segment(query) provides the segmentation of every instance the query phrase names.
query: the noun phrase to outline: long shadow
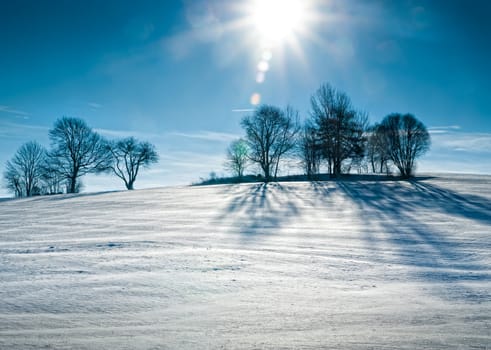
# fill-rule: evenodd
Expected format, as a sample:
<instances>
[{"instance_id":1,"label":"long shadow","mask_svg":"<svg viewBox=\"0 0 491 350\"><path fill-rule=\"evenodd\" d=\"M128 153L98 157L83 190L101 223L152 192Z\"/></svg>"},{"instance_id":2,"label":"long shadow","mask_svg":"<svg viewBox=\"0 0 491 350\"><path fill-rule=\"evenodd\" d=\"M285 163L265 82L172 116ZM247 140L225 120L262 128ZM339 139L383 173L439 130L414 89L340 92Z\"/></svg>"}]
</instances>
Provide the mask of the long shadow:
<instances>
[{"instance_id":1,"label":"long shadow","mask_svg":"<svg viewBox=\"0 0 491 350\"><path fill-rule=\"evenodd\" d=\"M458 193L451 190L427 183L418 181L413 181L411 182L419 197L432 200L429 202L437 206L446 213L451 215L463 217L472 220L479 221L485 224L491 224L491 200L481 196L468 194L464 195Z\"/></svg>"},{"instance_id":2,"label":"long shadow","mask_svg":"<svg viewBox=\"0 0 491 350\"><path fill-rule=\"evenodd\" d=\"M387 241L396 251L395 255L380 254L375 260L389 264L395 262L412 268L410 273L415 279L433 284L432 291L443 297L474 302L491 301L490 291L477 291L463 284L472 281L491 282L489 267L484 264L474 252L491 248L491 242L474 242L464 239L451 239L446 231L452 223L432 221L442 214L468 219L480 224L491 225L491 212L486 211L491 205L491 201L483 197L471 195L463 195L431 184L418 182L404 183L382 184L362 182L345 182L339 181L337 186L359 207L366 230L364 238L371 249ZM372 232L378 223L386 234L385 238L376 237ZM432 220L422 219L421 215L433 215ZM444 284L444 289L433 287Z\"/></svg>"},{"instance_id":3,"label":"long shadow","mask_svg":"<svg viewBox=\"0 0 491 350\"><path fill-rule=\"evenodd\" d=\"M325 182L317 181L313 181L309 184L311 184L311 188L314 193L316 196L321 198L322 199L332 194L333 193L331 192L336 190L336 188L331 188L327 187Z\"/></svg>"},{"instance_id":4,"label":"long shadow","mask_svg":"<svg viewBox=\"0 0 491 350\"><path fill-rule=\"evenodd\" d=\"M299 215L298 202L299 198L294 196L292 191L277 183L258 183L245 186L244 191L237 191L237 188L232 187L226 188L233 197L228 203L223 211L215 220L221 222L224 220L233 220L234 225L238 226L242 241L246 242L266 236L275 234Z\"/></svg>"},{"instance_id":5,"label":"long shadow","mask_svg":"<svg viewBox=\"0 0 491 350\"><path fill-rule=\"evenodd\" d=\"M46 201L63 201L81 198L88 197L94 197L109 194L111 193L124 192L123 190L109 190L111 191L92 192L84 193L66 194L62 194L46 195L24 198L33 201L41 201L39 200Z\"/></svg>"},{"instance_id":6,"label":"long shadow","mask_svg":"<svg viewBox=\"0 0 491 350\"><path fill-rule=\"evenodd\" d=\"M27 197L17 198L12 198L0 199L0 206L4 203L11 205L15 204L28 202L33 203L40 202L63 202L86 197L90 198L104 195L112 193L124 192L120 190L112 190L114 191L91 192L87 193L67 194L44 195L38 196Z\"/></svg>"}]
</instances>

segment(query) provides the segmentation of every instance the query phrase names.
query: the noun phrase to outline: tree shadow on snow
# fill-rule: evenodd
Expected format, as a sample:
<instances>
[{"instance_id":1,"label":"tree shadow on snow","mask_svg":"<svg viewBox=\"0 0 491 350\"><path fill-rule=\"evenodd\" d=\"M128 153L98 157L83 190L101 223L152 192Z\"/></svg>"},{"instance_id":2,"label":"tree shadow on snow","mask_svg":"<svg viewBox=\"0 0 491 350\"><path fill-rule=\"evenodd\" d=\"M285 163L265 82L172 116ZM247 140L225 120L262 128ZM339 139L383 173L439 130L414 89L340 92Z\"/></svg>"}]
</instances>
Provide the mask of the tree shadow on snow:
<instances>
[{"instance_id":1,"label":"tree shadow on snow","mask_svg":"<svg viewBox=\"0 0 491 350\"><path fill-rule=\"evenodd\" d=\"M491 301L490 291L475 290L464 284L471 281L491 282L489 267L482 263L482 257L477 255L479 251L489 251L491 245L489 240L485 242L467 239L464 232L456 237L447 233L454 227L467 227L462 222L457 226L448 221L448 216L465 219L481 225L491 225L491 201L483 197L472 195L464 195L431 184L415 181L384 184L361 182L345 182L339 181L338 186L358 207L364 226L364 238L376 262L389 264L394 263L412 267L411 277L430 284L430 290L442 297L474 302ZM391 248L396 251L393 255L382 253L383 247L378 247L385 242L389 243ZM432 215L432 219L422 218L422 215ZM445 288L437 288L443 284Z\"/></svg>"},{"instance_id":2,"label":"tree shadow on snow","mask_svg":"<svg viewBox=\"0 0 491 350\"><path fill-rule=\"evenodd\" d=\"M125 192L121 190L108 190L110 191L92 192L77 193L67 194L58 194L38 196L25 198L23 199L34 201L64 201L82 198L91 197L103 196L109 194L121 192Z\"/></svg>"},{"instance_id":3,"label":"tree shadow on snow","mask_svg":"<svg viewBox=\"0 0 491 350\"><path fill-rule=\"evenodd\" d=\"M418 181L411 181L417 196L432 203L446 213L453 216L459 216L471 220L477 221L491 226L491 202L489 199L476 195L472 195L468 194L464 195L458 193L438 186Z\"/></svg>"},{"instance_id":4,"label":"tree shadow on snow","mask_svg":"<svg viewBox=\"0 0 491 350\"><path fill-rule=\"evenodd\" d=\"M283 186L277 183L260 183L254 184L227 189L227 193L233 196L226 206L222 213L217 219L220 223L228 221L237 227L243 241L260 238L264 236L275 234L291 220L298 216L299 212L294 195Z\"/></svg>"}]
</instances>

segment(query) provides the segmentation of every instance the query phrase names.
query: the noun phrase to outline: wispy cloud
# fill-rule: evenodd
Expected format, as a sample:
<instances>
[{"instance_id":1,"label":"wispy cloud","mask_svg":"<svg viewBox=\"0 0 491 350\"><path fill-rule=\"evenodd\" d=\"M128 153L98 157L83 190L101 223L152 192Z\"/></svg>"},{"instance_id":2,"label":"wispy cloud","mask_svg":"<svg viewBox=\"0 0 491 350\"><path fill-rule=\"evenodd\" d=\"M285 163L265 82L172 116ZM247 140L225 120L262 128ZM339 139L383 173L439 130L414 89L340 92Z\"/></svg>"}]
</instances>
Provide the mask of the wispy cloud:
<instances>
[{"instance_id":1,"label":"wispy cloud","mask_svg":"<svg viewBox=\"0 0 491 350\"><path fill-rule=\"evenodd\" d=\"M226 26L222 21L219 14L215 10L214 6L210 6L206 3L202 1L185 1L185 17L188 23L188 29L184 32L179 33L171 37L167 38L163 41L164 47L177 59L183 58L190 54L197 45L216 42L223 38L226 30Z\"/></svg>"},{"instance_id":2,"label":"wispy cloud","mask_svg":"<svg viewBox=\"0 0 491 350\"><path fill-rule=\"evenodd\" d=\"M484 156L477 156L457 157L453 154L449 155L444 155L436 154L430 155L430 154L418 161L418 168L423 172L430 173L456 173L479 174L491 174L491 164L485 160L489 159L489 155Z\"/></svg>"},{"instance_id":3,"label":"wispy cloud","mask_svg":"<svg viewBox=\"0 0 491 350\"><path fill-rule=\"evenodd\" d=\"M232 109L232 112L237 113L248 113L253 112L256 110L252 108L238 108L236 109Z\"/></svg>"},{"instance_id":4,"label":"wispy cloud","mask_svg":"<svg viewBox=\"0 0 491 350\"><path fill-rule=\"evenodd\" d=\"M221 165L223 163L224 157L222 153L203 153L195 151L173 151L175 152L164 153L160 155L160 161L167 166L168 165L197 169L205 169L205 171L216 170L218 169L213 169L213 166L217 164Z\"/></svg>"},{"instance_id":5,"label":"wispy cloud","mask_svg":"<svg viewBox=\"0 0 491 350\"><path fill-rule=\"evenodd\" d=\"M88 106L94 109L99 109L103 107L101 104L94 102L90 102L89 101Z\"/></svg>"},{"instance_id":6,"label":"wispy cloud","mask_svg":"<svg viewBox=\"0 0 491 350\"><path fill-rule=\"evenodd\" d=\"M9 106L4 105L0 105L0 113L11 114L17 116L23 117L24 119L28 119L28 117L30 114L24 111L13 108Z\"/></svg>"},{"instance_id":7,"label":"wispy cloud","mask_svg":"<svg viewBox=\"0 0 491 350\"><path fill-rule=\"evenodd\" d=\"M202 140L208 141L223 142L229 142L236 139L241 136L236 134L217 132L209 131L200 131L192 133L180 132L171 132L167 134L170 136L182 137L186 138Z\"/></svg>"},{"instance_id":8,"label":"wispy cloud","mask_svg":"<svg viewBox=\"0 0 491 350\"><path fill-rule=\"evenodd\" d=\"M227 142L240 138L240 135L236 134L219 132L209 131L186 132L176 131L160 133L143 132L139 131L106 129L102 128L94 128L94 131L106 137L113 138L118 138L133 137L144 140L154 140L158 139L163 140L169 140L169 138L184 138L198 141Z\"/></svg>"},{"instance_id":9,"label":"wispy cloud","mask_svg":"<svg viewBox=\"0 0 491 350\"><path fill-rule=\"evenodd\" d=\"M216 172L222 176L223 172L224 155L223 152L216 152L204 153L196 151L173 151L175 152L161 154L159 165L152 170L156 173L148 173L151 175L162 176L162 181L169 184L190 184L198 181L202 178L207 178L212 171Z\"/></svg>"},{"instance_id":10,"label":"wispy cloud","mask_svg":"<svg viewBox=\"0 0 491 350\"><path fill-rule=\"evenodd\" d=\"M14 138L27 137L27 138L33 134L45 133L47 134L49 127L37 125L25 124L15 123L3 121L0 120L0 137L5 138Z\"/></svg>"},{"instance_id":11,"label":"wispy cloud","mask_svg":"<svg viewBox=\"0 0 491 350\"><path fill-rule=\"evenodd\" d=\"M104 136L109 137L120 138L133 137L141 139L150 139L159 138L163 136L161 134L144 132L139 131L121 130L115 130L99 128L94 128L94 131Z\"/></svg>"},{"instance_id":12,"label":"wispy cloud","mask_svg":"<svg viewBox=\"0 0 491 350\"><path fill-rule=\"evenodd\" d=\"M462 128L458 125L450 125L448 126L440 126L430 127L428 128L428 132L431 134L438 134L447 133L450 131L456 131L461 129Z\"/></svg>"},{"instance_id":13,"label":"wispy cloud","mask_svg":"<svg viewBox=\"0 0 491 350\"><path fill-rule=\"evenodd\" d=\"M458 131L458 128L451 128L443 132L432 133L432 137L433 149L442 150L462 152L481 153L491 154L491 133L485 133L463 132Z\"/></svg>"}]
</instances>

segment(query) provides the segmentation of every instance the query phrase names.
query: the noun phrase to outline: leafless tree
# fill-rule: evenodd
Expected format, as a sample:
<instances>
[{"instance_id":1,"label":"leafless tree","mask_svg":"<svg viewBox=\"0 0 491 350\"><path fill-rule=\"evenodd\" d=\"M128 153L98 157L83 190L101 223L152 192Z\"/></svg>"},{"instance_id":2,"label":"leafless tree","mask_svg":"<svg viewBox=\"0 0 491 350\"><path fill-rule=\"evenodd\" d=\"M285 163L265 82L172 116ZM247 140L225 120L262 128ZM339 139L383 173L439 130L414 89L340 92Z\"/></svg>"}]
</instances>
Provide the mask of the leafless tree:
<instances>
[{"instance_id":1,"label":"leafless tree","mask_svg":"<svg viewBox=\"0 0 491 350\"><path fill-rule=\"evenodd\" d=\"M134 183L141 168L147 167L152 164L157 163L159 158L154 146L148 142L141 142L132 137L129 137L109 144L108 149L112 156L112 162L110 167L115 175L124 181L125 185L128 190L134 190Z\"/></svg>"},{"instance_id":2,"label":"leafless tree","mask_svg":"<svg viewBox=\"0 0 491 350\"><path fill-rule=\"evenodd\" d=\"M15 197L22 197L24 192L21 183L21 178L18 172L12 167L7 164L6 169L4 173L5 186L9 191L13 192Z\"/></svg>"},{"instance_id":3,"label":"leafless tree","mask_svg":"<svg viewBox=\"0 0 491 350\"><path fill-rule=\"evenodd\" d=\"M248 164L249 158L249 152L247 144L244 139L233 140L227 150L227 157L225 167L232 172L235 177L241 178Z\"/></svg>"},{"instance_id":4,"label":"leafless tree","mask_svg":"<svg viewBox=\"0 0 491 350\"><path fill-rule=\"evenodd\" d=\"M31 196L38 193L42 174L42 165L45 160L46 154L45 148L38 143L33 141L24 144L19 148L12 159L7 162L4 177L8 189L12 191L16 197Z\"/></svg>"},{"instance_id":5,"label":"leafless tree","mask_svg":"<svg viewBox=\"0 0 491 350\"><path fill-rule=\"evenodd\" d=\"M48 156L42 166L42 172L41 176L42 190L43 194L58 194L63 192L63 187L67 185L66 180L51 161L50 157ZM81 183L79 181L77 184ZM80 189L80 187L76 190Z\"/></svg>"},{"instance_id":6,"label":"leafless tree","mask_svg":"<svg viewBox=\"0 0 491 350\"><path fill-rule=\"evenodd\" d=\"M67 193L75 193L80 189L77 185L77 180L82 176L89 173L96 173L108 170L111 162L111 155L107 150L107 146L105 140L98 134L91 129L82 119L68 117L64 117L55 121L54 128L49 133L53 149L50 153L50 161L54 168L61 176L67 180Z\"/></svg>"},{"instance_id":7,"label":"leafless tree","mask_svg":"<svg viewBox=\"0 0 491 350\"><path fill-rule=\"evenodd\" d=\"M241 124L245 130L246 134L246 141L250 149L249 158L252 162L258 163L264 174L265 181L270 181L272 177L276 178L280 161L282 157L294 148L297 135L299 131L298 117L298 113L288 106L284 111L277 107L268 105L262 105L256 110L252 116L247 116L243 118Z\"/></svg>"},{"instance_id":8,"label":"leafless tree","mask_svg":"<svg viewBox=\"0 0 491 350\"><path fill-rule=\"evenodd\" d=\"M367 159L371 169L371 172L376 173L390 173L390 167L389 163L390 159L387 145L385 144L386 140L384 136L383 129L380 124L375 124L368 129L367 154Z\"/></svg>"},{"instance_id":9,"label":"leafless tree","mask_svg":"<svg viewBox=\"0 0 491 350\"><path fill-rule=\"evenodd\" d=\"M343 167L343 162L350 160L355 160L363 158L364 154L365 136L364 132L366 127L367 119L366 115L355 110L352 105L351 101L345 93L338 91L328 84L323 84L311 98L311 115L315 124L322 144L323 156L326 160L330 174L338 175L342 173Z\"/></svg>"},{"instance_id":10,"label":"leafless tree","mask_svg":"<svg viewBox=\"0 0 491 350\"><path fill-rule=\"evenodd\" d=\"M387 148L387 152L391 160L398 169L403 177L409 177L413 175L415 164L415 159L419 157L428 151L431 144L430 136L424 124L418 120L411 114L403 114L393 113L384 118L380 125L380 132L384 138L384 143Z\"/></svg>"},{"instance_id":11,"label":"leafless tree","mask_svg":"<svg viewBox=\"0 0 491 350\"><path fill-rule=\"evenodd\" d=\"M302 130L299 140L299 154L301 161L301 163L307 176L311 178L319 173L320 163L322 159L322 148L315 127L308 120Z\"/></svg>"}]
</instances>

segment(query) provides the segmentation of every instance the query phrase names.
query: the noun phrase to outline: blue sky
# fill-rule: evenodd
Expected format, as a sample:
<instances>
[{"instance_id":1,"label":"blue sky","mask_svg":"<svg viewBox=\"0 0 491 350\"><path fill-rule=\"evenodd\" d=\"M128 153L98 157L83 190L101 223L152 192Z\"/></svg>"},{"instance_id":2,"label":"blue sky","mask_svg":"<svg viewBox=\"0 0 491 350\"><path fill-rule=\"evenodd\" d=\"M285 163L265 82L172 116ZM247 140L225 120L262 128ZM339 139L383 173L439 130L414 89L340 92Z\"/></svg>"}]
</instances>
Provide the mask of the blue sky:
<instances>
[{"instance_id":1,"label":"blue sky","mask_svg":"<svg viewBox=\"0 0 491 350\"><path fill-rule=\"evenodd\" d=\"M429 127L433 141L432 149L419 163L419 171L450 171L491 173L491 28L488 17L491 12L491 2L476 0L472 1L378 0L369 1L314 0L301 2L305 13L301 22L285 39L265 45L256 23L250 20L255 5L253 0L178 1L70 0L3 0L0 4L0 171L22 143L33 139L49 147L48 132L56 119L64 115L82 118L103 135L112 138L132 135L155 144L161 156L160 163L139 176L135 188L190 183L215 171L222 174L225 150L230 141L242 135L240 120L252 108L251 97L255 92L261 96L261 102L281 106L289 104L298 109L302 118L309 117L309 98L321 84L327 82L347 93L356 107L367 112L372 122L378 121L391 112L413 113ZM85 178L86 190L123 189L123 184L114 177L104 175ZM264 81L257 82L258 70L266 71ZM266 55L268 67L257 67ZM282 17L282 9L278 9L276 17Z\"/></svg>"}]
</instances>

